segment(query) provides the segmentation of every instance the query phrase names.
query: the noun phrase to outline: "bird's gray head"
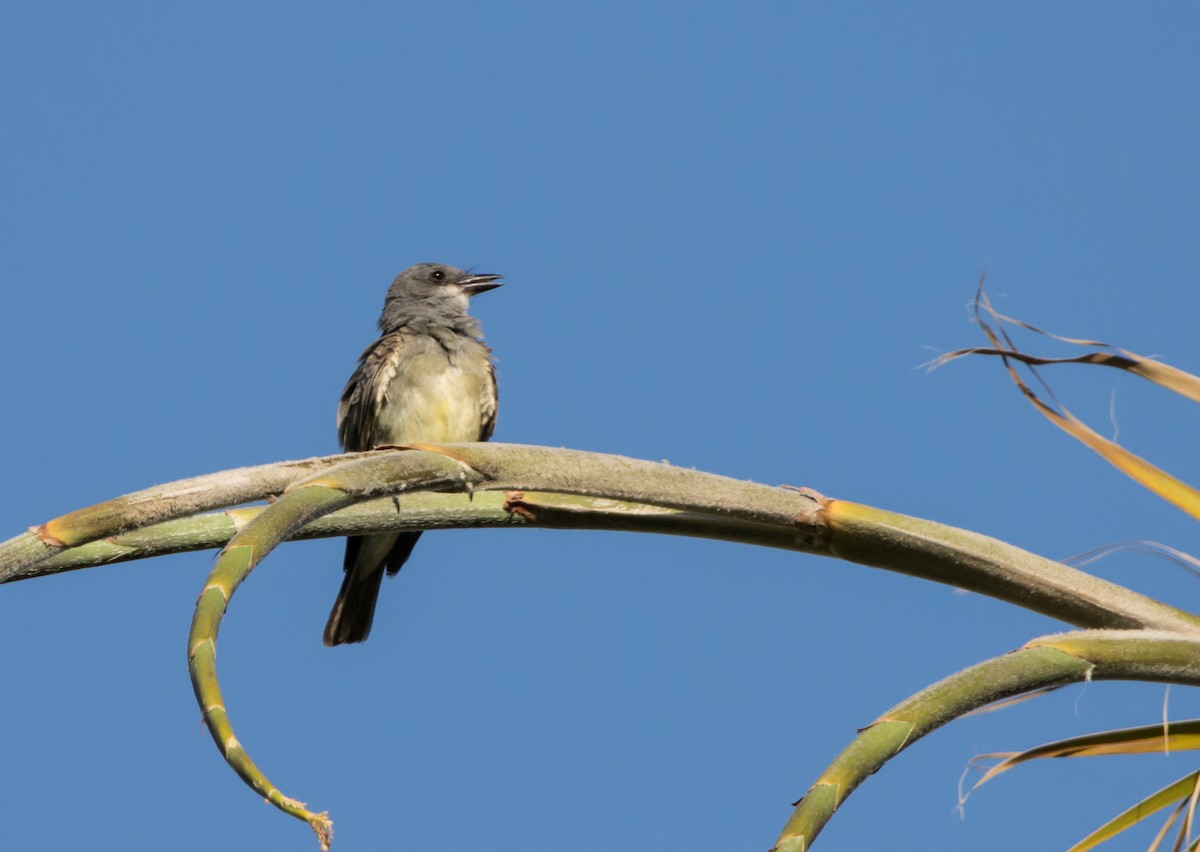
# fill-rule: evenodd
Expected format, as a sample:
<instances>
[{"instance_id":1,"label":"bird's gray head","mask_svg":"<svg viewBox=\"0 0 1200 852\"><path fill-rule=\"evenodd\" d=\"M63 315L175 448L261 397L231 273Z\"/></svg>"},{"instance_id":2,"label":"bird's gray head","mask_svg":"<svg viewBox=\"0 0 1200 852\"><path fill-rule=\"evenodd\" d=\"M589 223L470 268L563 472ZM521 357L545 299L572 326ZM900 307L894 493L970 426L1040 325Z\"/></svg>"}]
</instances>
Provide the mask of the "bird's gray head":
<instances>
[{"instance_id":1,"label":"bird's gray head","mask_svg":"<svg viewBox=\"0 0 1200 852\"><path fill-rule=\"evenodd\" d=\"M397 276L388 290L379 323L380 330L385 333L417 320L424 320L441 324L471 326L476 330L462 328L465 332L478 336L477 323L466 314L470 297L501 286L499 275L473 273L445 264L421 263L407 269Z\"/></svg>"}]
</instances>

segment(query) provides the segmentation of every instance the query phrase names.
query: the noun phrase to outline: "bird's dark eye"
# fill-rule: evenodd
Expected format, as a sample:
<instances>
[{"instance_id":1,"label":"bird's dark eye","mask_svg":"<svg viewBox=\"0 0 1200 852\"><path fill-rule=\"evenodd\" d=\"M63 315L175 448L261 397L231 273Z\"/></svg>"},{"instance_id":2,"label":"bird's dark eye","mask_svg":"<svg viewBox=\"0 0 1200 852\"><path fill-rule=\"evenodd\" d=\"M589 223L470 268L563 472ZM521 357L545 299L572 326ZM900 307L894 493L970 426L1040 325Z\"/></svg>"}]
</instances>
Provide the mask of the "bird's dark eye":
<instances>
[{"instance_id":1,"label":"bird's dark eye","mask_svg":"<svg viewBox=\"0 0 1200 852\"><path fill-rule=\"evenodd\" d=\"M431 274L431 276L434 280L439 281L443 280L445 277L445 272L441 270L434 270Z\"/></svg>"}]
</instances>

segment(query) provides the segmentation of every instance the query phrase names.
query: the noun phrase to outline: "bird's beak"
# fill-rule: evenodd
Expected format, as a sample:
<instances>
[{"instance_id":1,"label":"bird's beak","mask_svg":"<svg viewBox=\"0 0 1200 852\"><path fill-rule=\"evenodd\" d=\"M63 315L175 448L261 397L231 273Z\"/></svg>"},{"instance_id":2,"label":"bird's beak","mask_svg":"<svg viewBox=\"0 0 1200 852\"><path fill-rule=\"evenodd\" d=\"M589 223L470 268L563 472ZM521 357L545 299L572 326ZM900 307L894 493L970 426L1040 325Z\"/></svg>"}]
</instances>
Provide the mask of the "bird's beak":
<instances>
[{"instance_id":1,"label":"bird's beak","mask_svg":"<svg viewBox=\"0 0 1200 852\"><path fill-rule=\"evenodd\" d=\"M502 276L494 274L471 274L460 280L458 285L461 291L469 296L473 296L502 286L501 280Z\"/></svg>"}]
</instances>

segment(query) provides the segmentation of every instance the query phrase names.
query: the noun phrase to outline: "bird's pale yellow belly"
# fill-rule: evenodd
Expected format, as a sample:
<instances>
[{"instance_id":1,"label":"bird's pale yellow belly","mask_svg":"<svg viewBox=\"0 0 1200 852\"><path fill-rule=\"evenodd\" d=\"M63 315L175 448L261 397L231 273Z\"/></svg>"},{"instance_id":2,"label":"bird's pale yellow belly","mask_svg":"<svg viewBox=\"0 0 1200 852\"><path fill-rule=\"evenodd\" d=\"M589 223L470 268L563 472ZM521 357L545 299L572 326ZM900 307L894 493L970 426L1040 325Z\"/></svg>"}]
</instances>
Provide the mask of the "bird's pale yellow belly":
<instances>
[{"instance_id":1,"label":"bird's pale yellow belly","mask_svg":"<svg viewBox=\"0 0 1200 852\"><path fill-rule=\"evenodd\" d=\"M481 425L487 418L483 409L490 397L489 376L481 369L466 370L452 363L439 352L430 352L413 359L397 372L384 394L384 403L376 422L376 443L381 444L400 444L417 441L438 442L475 441L480 438Z\"/></svg>"}]
</instances>

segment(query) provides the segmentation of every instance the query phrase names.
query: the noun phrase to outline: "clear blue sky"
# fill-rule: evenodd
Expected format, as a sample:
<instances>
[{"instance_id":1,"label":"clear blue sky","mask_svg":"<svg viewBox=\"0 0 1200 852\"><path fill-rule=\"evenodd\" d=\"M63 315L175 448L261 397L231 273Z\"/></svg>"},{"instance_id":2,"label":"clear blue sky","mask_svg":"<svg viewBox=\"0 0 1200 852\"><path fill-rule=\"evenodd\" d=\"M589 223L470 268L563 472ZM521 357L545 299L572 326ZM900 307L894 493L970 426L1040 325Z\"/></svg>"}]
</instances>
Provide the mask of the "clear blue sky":
<instances>
[{"instance_id":1,"label":"clear blue sky","mask_svg":"<svg viewBox=\"0 0 1200 852\"><path fill-rule=\"evenodd\" d=\"M1195 550L1195 525L1136 488L1040 419L989 361L920 370L936 353L980 341L964 309L983 268L999 308L1064 333L1109 339L1195 370L1200 258L1200 8L1192 4L539 3L179 4L7 3L0 12L0 206L5 317L0 353L6 469L0 538L82 505L186 475L336 451L334 408L395 273L426 259L502 273L510 284L475 303L499 360L502 403L496 439L614 452L827 493L982 531L1057 558L1120 539L1148 538ZM988 599L832 560L690 540L529 530L427 534L403 574L387 583L369 643L327 650L320 631L340 581L340 541L285 545L258 570L233 602L220 640L221 675L237 733L276 784L335 817L338 849L649 850L765 850L815 775L859 727L924 684L1060 626ZM0 588L3 846L19 850L316 849L305 827L263 805L224 765L202 728L185 670L185 634L211 553L81 572ZM1161 717L1162 687L1095 684L951 726L901 756L849 800L818 849L1061 849L1132 800L1195 768L1193 755L1047 764L1002 777L953 814L959 776L972 755ZM1066 368L1050 376L1073 409L1107 432L1112 394L1122 442L1195 480L1194 411L1125 377ZM1195 580L1147 556L1121 556L1095 570L1186 607L1196 602ZM1175 688L1172 715L1200 714L1200 701Z\"/></svg>"}]
</instances>

